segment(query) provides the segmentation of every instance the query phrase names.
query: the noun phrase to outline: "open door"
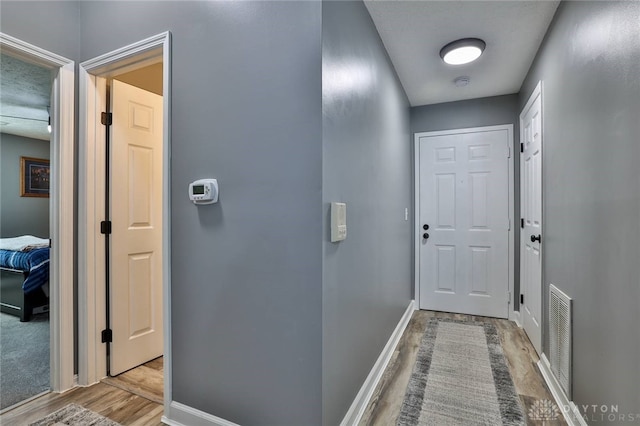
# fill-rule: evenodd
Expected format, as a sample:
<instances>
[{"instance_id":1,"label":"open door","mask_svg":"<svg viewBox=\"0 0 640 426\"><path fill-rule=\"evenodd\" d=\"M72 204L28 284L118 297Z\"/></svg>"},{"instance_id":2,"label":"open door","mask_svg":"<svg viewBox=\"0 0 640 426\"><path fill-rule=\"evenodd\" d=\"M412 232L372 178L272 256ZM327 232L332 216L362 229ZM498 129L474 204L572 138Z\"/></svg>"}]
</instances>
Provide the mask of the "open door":
<instances>
[{"instance_id":1,"label":"open door","mask_svg":"<svg viewBox=\"0 0 640 426\"><path fill-rule=\"evenodd\" d=\"M111 217L112 225L110 259L110 314L112 334L112 343L110 361L110 374L114 376L163 355L163 255L162 251L163 195L162 191L163 161L163 97L113 79L111 90L112 123L110 136L111 154Z\"/></svg>"}]
</instances>

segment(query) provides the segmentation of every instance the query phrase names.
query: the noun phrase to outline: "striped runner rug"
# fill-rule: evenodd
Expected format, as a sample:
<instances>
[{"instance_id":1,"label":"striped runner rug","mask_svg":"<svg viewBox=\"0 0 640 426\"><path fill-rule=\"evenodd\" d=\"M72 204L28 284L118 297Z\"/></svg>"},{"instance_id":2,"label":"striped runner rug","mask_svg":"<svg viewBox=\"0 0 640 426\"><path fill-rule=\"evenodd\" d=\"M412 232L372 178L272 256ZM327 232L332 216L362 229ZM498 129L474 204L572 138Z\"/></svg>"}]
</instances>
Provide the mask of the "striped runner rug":
<instances>
[{"instance_id":1,"label":"striped runner rug","mask_svg":"<svg viewBox=\"0 0 640 426\"><path fill-rule=\"evenodd\" d=\"M524 411L505 360L497 330L493 324L482 322L468 322L434 318L430 320L422 340L415 365L406 391L397 425L525 425Z\"/></svg>"},{"instance_id":2,"label":"striped runner rug","mask_svg":"<svg viewBox=\"0 0 640 426\"><path fill-rule=\"evenodd\" d=\"M28 426L121 426L120 424L98 414L81 406L71 403L38 421L32 423Z\"/></svg>"}]
</instances>

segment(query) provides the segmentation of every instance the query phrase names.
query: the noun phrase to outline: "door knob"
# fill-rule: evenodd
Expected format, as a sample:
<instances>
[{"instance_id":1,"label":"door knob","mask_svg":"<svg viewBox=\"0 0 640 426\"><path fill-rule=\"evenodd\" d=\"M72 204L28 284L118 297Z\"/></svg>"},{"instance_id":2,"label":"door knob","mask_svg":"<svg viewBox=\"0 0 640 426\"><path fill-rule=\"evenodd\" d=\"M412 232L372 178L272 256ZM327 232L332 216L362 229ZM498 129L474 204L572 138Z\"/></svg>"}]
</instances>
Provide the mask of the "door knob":
<instances>
[{"instance_id":1,"label":"door knob","mask_svg":"<svg viewBox=\"0 0 640 426\"><path fill-rule=\"evenodd\" d=\"M538 241L540 244L541 240L541 236L540 234L537 236L531 235L530 240L531 238L531 242L533 242Z\"/></svg>"},{"instance_id":2,"label":"door knob","mask_svg":"<svg viewBox=\"0 0 640 426\"><path fill-rule=\"evenodd\" d=\"M423 239L427 239L429 238L429 234L428 233L424 233L423 235Z\"/></svg>"},{"instance_id":3,"label":"door knob","mask_svg":"<svg viewBox=\"0 0 640 426\"><path fill-rule=\"evenodd\" d=\"M429 229L429 225L428 224L424 224L423 227L423 228L425 231Z\"/></svg>"}]
</instances>

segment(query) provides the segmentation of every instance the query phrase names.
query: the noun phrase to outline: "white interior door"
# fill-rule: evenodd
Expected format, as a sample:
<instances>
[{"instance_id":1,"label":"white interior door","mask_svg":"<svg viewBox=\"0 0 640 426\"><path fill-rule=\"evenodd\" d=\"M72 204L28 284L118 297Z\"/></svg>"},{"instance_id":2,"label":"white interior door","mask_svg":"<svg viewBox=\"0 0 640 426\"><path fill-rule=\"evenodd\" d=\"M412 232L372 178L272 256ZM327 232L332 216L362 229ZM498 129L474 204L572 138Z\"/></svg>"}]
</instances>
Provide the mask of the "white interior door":
<instances>
[{"instance_id":1,"label":"white interior door","mask_svg":"<svg viewBox=\"0 0 640 426\"><path fill-rule=\"evenodd\" d=\"M113 116L111 131L111 211L112 224L111 245L111 285L110 302L113 337L110 368L111 375L116 375L162 355L163 350L162 289L162 174L163 114L162 97L124 83L114 80L111 89L111 104Z\"/></svg>"},{"instance_id":2,"label":"white interior door","mask_svg":"<svg viewBox=\"0 0 640 426\"><path fill-rule=\"evenodd\" d=\"M418 134L419 166L419 307L423 309L507 318L509 301L509 163L511 138L508 129L490 130L475 129L471 131L462 130L445 134Z\"/></svg>"},{"instance_id":3,"label":"white interior door","mask_svg":"<svg viewBox=\"0 0 640 426\"><path fill-rule=\"evenodd\" d=\"M521 227L521 272L520 276L521 288L521 303L520 310L523 321L523 326L537 352L540 354L542 349L542 326L541 322L542 310L542 258L541 254L542 222L542 121L541 85L539 83L520 116L520 126L522 149L520 164L521 182L521 214L522 218Z\"/></svg>"}]
</instances>

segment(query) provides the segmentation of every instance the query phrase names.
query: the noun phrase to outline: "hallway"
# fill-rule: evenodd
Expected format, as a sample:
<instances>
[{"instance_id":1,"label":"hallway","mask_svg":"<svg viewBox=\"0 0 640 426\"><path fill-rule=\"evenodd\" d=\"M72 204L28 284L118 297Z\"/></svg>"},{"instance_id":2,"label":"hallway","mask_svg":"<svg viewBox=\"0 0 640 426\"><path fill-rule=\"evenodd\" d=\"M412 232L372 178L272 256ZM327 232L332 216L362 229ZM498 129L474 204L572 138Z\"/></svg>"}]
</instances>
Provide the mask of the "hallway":
<instances>
[{"instance_id":1,"label":"hallway","mask_svg":"<svg viewBox=\"0 0 640 426\"><path fill-rule=\"evenodd\" d=\"M428 311L415 311L381 380L378 385L359 425L388 425L395 424L426 325L431 317L465 320L490 321L499 331L503 348L517 392L521 399L526 414L537 400L554 401L536 365L538 358L524 331L511 321L483 317ZM87 388L77 388L65 394L48 394L0 416L0 423L4 425L19 425L41 418L72 402L83 406L124 425L161 425L163 393L163 359L159 358L115 377L103 379L100 383ZM543 423L527 419L528 424L536 426ZM545 424L567 424L563 420Z\"/></svg>"}]
</instances>

